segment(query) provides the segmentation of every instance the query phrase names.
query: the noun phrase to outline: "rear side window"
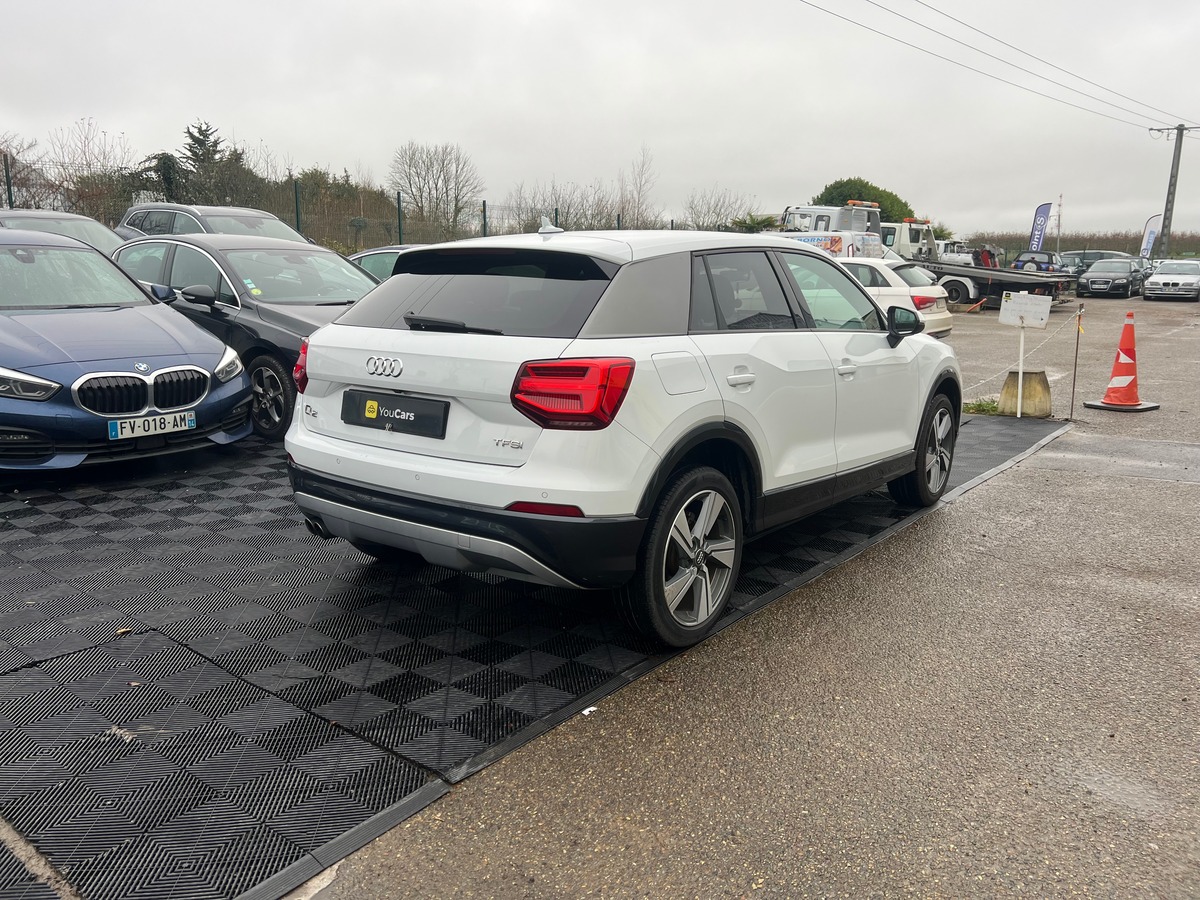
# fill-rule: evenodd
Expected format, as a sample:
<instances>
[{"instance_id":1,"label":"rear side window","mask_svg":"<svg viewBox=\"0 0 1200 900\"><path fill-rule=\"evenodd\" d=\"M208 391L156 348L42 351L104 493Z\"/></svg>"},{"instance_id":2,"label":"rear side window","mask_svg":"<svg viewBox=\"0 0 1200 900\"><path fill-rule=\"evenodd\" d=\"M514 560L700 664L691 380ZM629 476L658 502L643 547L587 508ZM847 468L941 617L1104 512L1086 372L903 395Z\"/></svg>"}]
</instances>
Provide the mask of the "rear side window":
<instances>
[{"instance_id":1,"label":"rear side window","mask_svg":"<svg viewBox=\"0 0 1200 900\"><path fill-rule=\"evenodd\" d=\"M408 252L398 257L392 276L336 320L342 324L379 328L408 329L407 316L437 330L493 332L515 336L572 338L578 335L619 266L578 253L500 248L465 248Z\"/></svg>"}]
</instances>

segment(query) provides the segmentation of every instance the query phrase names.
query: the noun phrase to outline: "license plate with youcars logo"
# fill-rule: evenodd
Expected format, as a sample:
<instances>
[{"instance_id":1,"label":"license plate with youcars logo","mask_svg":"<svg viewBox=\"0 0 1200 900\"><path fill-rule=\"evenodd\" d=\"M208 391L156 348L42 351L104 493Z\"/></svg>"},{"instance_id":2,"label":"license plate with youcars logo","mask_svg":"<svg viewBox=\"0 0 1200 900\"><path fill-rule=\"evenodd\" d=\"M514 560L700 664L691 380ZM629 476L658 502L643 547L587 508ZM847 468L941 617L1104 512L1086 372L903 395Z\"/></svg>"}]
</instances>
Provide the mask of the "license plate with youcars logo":
<instances>
[{"instance_id":1,"label":"license plate with youcars logo","mask_svg":"<svg viewBox=\"0 0 1200 900\"><path fill-rule=\"evenodd\" d=\"M349 424L440 439L445 437L449 402L374 392L347 391L343 394L342 420Z\"/></svg>"},{"instance_id":2,"label":"license plate with youcars logo","mask_svg":"<svg viewBox=\"0 0 1200 900\"><path fill-rule=\"evenodd\" d=\"M115 440L148 436L157 434L196 429L195 410L177 413L118 420L109 420L108 425L108 435L110 440Z\"/></svg>"}]
</instances>

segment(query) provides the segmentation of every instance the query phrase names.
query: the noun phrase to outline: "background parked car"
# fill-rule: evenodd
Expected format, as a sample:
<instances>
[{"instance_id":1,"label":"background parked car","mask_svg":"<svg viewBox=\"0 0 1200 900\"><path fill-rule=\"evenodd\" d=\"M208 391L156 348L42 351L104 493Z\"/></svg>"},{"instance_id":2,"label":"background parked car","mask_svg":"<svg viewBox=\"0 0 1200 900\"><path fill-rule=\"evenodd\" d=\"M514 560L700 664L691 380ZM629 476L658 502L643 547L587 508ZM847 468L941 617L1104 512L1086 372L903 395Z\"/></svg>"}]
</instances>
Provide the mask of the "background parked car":
<instances>
[{"instance_id":1,"label":"background parked car","mask_svg":"<svg viewBox=\"0 0 1200 900\"><path fill-rule=\"evenodd\" d=\"M211 206L198 206L164 203L147 203L129 207L115 231L125 239L154 235L206 233L251 235L288 240L305 241L306 237L270 213L252 208Z\"/></svg>"},{"instance_id":2,"label":"background parked car","mask_svg":"<svg viewBox=\"0 0 1200 900\"><path fill-rule=\"evenodd\" d=\"M1166 260L1161 262L1144 284L1142 293L1145 300L1174 299L1200 301L1200 262L1193 260Z\"/></svg>"},{"instance_id":3,"label":"background parked car","mask_svg":"<svg viewBox=\"0 0 1200 900\"><path fill-rule=\"evenodd\" d=\"M1025 251L1017 255L1010 267L1027 271L1046 271L1051 272L1062 271L1066 268L1063 259L1056 253L1045 251Z\"/></svg>"},{"instance_id":4,"label":"background parked car","mask_svg":"<svg viewBox=\"0 0 1200 900\"><path fill-rule=\"evenodd\" d=\"M233 442L249 434L250 385L235 351L146 293L105 255L81 242L61 235L0 228L0 470L61 469L98 461L135 458Z\"/></svg>"},{"instance_id":5,"label":"background parked car","mask_svg":"<svg viewBox=\"0 0 1200 900\"><path fill-rule=\"evenodd\" d=\"M907 261L898 262L864 257L856 257L840 261L883 308L900 305L917 311L925 323L925 332L937 338L945 338L952 332L953 316L947 306L947 293L932 275L918 265Z\"/></svg>"},{"instance_id":6,"label":"background parked car","mask_svg":"<svg viewBox=\"0 0 1200 900\"><path fill-rule=\"evenodd\" d=\"M946 488L961 404L958 366L951 347L928 337L916 312L895 306L885 314L838 262L784 236L668 231L564 232L546 227L543 232L436 245L403 253L389 279L309 339L295 370L306 413L295 417L285 439L296 500L313 534L344 539L379 559L414 551L435 564L566 587L616 590L619 605L636 628L671 646L699 641L721 617L736 584L745 540L885 482L899 503L931 506Z\"/></svg>"},{"instance_id":7,"label":"background parked car","mask_svg":"<svg viewBox=\"0 0 1200 900\"><path fill-rule=\"evenodd\" d=\"M1083 274L1094 263L1103 259L1126 258L1132 258L1130 254L1121 251L1103 250L1072 250L1062 252L1061 256L1064 263L1065 270L1078 276Z\"/></svg>"},{"instance_id":8,"label":"background parked car","mask_svg":"<svg viewBox=\"0 0 1200 900\"><path fill-rule=\"evenodd\" d=\"M1113 295L1129 297L1136 293L1141 293L1143 282L1142 270L1131 257L1098 260L1077 280L1076 295L1082 297L1094 295Z\"/></svg>"},{"instance_id":9,"label":"background parked car","mask_svg":"<svg viewBox=\"0 0 1200 900\"><path fill-rule=\"evenodd\" d=\"M46 210L7 209L0 211L0 227L51 233L69 236L85 242L108 256L124 239L110 228L89 217L69 213Z\"/></svg>"},{"instance_id":10,"label":"background parked car","mask_svg":"<svg viewBox=\"0 0 1200 900\"><path fill-rule=\"evenodd\" d=\"M291 417L296 396L292 373L303 338L341 313L376 285L376 280L338 254L311 244L240 235L208 234L141 238L121 246L113 256L130 275L147 285L166 285L177 294L172 306L232 346L241 357L249 373L254 393L252 416L255 432L271 440L282 438Z\"/></svg>"},{"instance_id":11,"label":"background parked car","mask_svg":"<svg viewBox=\"0 0 1200 900\"><path fill-rule=\"evenodd\" d=\"M401 253L414 245L389 245L365 250L352 254L348 258L363 268L381 282L391 276L396 259Z\"/></svg>"}]
</instances>

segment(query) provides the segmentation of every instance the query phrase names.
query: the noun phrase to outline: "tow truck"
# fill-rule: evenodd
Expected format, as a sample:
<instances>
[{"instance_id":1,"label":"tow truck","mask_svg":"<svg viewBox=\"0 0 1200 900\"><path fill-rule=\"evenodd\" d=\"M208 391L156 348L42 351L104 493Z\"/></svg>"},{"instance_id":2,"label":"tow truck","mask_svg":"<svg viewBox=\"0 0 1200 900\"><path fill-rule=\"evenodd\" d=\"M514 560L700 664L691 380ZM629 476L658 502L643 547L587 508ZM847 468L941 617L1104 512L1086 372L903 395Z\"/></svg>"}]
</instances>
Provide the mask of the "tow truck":
<instances>
[{"instance_id":1,"label":"tow truck","mask_svg":"<svg viewBox=\"0 0 1200 900\"><path fill-rule=\"evenodd\" d=\"M976 249L967 246L961 241L935 241L929 220L905 219L903 223L882 223L885 245L891 228L898 254L931 272L946 291L948 302L955 304L978 305L990 309L999 309L1005 292L1024 292L1050 295L1053 302L1063 302L1064 296L1073 286L1077 277L1067 272L1044 272L1002 267L999 263L1001 251L989 245Z\"/></svg>"}]
</instances>

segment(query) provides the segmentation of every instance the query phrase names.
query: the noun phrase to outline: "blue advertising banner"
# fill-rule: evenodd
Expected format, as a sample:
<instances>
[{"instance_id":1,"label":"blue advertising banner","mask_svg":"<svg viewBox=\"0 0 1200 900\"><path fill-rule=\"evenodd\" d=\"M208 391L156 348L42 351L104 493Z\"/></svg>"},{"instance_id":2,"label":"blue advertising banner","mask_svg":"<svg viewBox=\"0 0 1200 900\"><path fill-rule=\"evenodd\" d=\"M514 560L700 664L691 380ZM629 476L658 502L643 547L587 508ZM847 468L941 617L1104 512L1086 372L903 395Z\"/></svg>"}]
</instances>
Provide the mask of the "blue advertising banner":
<instances>
[{"instance_id":1,"label":"blue advertising banner","mask_svg":"<svg viewBox=\"0 0 1200 900\"><path fill-rule=\"evenodd\" d=\"M1143 258L1149 258L1151 254L1154 244L1162 225L1163 218L1163 214L1156 214L1148 219L1144 227L1143 236L1139 255Z\"/></svg>"},{"instance_id":2,"label":"blue advertising banner","mask_svg":"<svg viewBox=\"0 0 1200 900\"><path fill-rule=\"evenodd\" d=\"M1043 241L1048 224L1052 203L1046 202L1037 207L1033 221L1028 250L1033 251L1041 250Z\"/></svg>"}]
</instances>

